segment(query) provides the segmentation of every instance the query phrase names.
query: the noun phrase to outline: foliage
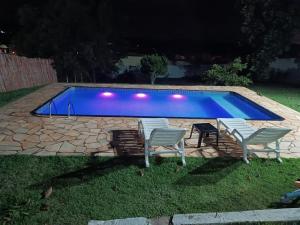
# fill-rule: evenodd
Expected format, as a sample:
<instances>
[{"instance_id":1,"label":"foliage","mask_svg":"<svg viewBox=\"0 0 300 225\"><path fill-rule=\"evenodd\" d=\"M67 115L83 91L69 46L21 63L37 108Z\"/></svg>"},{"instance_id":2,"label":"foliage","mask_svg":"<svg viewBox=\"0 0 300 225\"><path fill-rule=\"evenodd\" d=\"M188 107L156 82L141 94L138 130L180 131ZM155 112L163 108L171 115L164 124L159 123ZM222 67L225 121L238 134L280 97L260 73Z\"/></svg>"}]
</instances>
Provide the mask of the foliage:
<instances>
[{"instance_id":1,"label":"foliage","mask_svg":"<svg viewBox=\"0 0 300 225\"><path fill-rule=\"evenodd\" d=\"M157 77L161 75L165 75L167 71L167 58L164 56L162 56L157 54L153 54L151 55L145 55L141 60L141 71L146 74L150 76L151 82L151 84L154 84Z\"/></svg>"},{"instance_id":2,"label":"foliage","mask_svg":"<svg viewBox=\"0 0 300 225\"><path fill-rule=\"evenodd\" d=\"M120 57L120 53L116 51L119 42L116 34L119 21L113 16L112 9L114 6L112 0L103 0L99 1L93 0L84 1L76 0L72 1L66 0L49 1L45 4L28 4L22 7L19 11L19 21L21 28L15 39L16 46L19 53L31 57L50 57L54 59L55 67L58 72L58 77L60 81L79 81L95 82L100 79L101 74L105 74L113 68L115 60Z\"/></svg>"},{"instance_id":3,"label":"foliage","mask_svg":"<svg viewBox=\"0 0 300 225\"><path fill-rule=\"evenodd\" d=\"M0 165L0 225L2 220L11 221L6 224L16 225L55 224L70 224L74 225L87 224L90 219L106 220L142 216L150 218L181 213L192 213L226 211L235 211L272 208L284 193L294 190L293 181L299 178L300 159L285 159L284 163L280 165L273 159L256 159L251 161L251 166L245 164L240 159L224 158L187 158L187 167L183 168L178 166L179 158L163 158L159 163L152 159L150 169L144 169L143 158L116 158L63 157L40 157L15 155L17 156L0 156ZM47 199L41 199L41 192L47 190L50 184L53 189L53 194Z\"/></svg>"},{"instance_id":4,"label":"foliage","mask_svg":"<svg viewBox=\"0 0 300 225\"><path fill-rule=\"evenodd\" d=\"M294 25L293 21L294 13L292 0L283 1L281 0L240 0L241 8L241 14L243 22L241 27L241 31L243 35L243 39L242 43L246 48L250 49L250 53L247 57L247 60L251 74L255 80L263 80L269 78L269 64L275 59L285 52L289 50L289 46L292 35Z\"/></svg>"},{"instance_id":5,"label":"foliage","mask_svg":"<svg viewBox=\"0 0 300 225\"><path fill-rule=\"evenodd\" d=\"M214 85L238 86L247 86L252 83L251 79L249 78L249 74L242 74L242 72L244 72L247 67L247 63L242 63L240 58L236 58L233 62L227 65L222 65L214 64L210 70L208 70L204 77L204 80L208 83Z\"/></svg>"}]
</instances>

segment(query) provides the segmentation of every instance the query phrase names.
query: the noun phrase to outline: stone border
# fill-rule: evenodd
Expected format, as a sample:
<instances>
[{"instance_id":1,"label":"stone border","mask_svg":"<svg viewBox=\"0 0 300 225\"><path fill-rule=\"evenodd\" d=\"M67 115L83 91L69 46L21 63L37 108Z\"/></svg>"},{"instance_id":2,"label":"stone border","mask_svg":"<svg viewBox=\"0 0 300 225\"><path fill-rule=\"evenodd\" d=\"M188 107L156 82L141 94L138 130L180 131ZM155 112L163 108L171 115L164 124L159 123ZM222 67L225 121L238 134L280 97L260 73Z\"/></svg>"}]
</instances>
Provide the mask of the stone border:
<instances>
[{"instance_id":1,"label":"stone border","mask_svg":"<svg viewBox=\"0 0 300 225\"><path fill-rule=\"evenodd\" d=\"M237 223L241 224L243 223L247 224L251 223L272 222L300 222L300 208L286 208L284 209L275 209L255 210L232 212L222 212L206 213L184 214L175 214L172 218L168 217L164 217L152 219L148 219L144 217L129 218L104 221L100 221L94 220L89 221L88 225L170 225L168 224L177 225L205 225L232 224Z\"/></svg>"},{"instance_id":2,"label":"stone border","mask_svg":"<svg viewBox=\"0 0 300 225\"><path fill-rule=\"evenodd\" d=\"M89 221L88 225L150 225L149 221L144 217L138 217L134 218L118 219L114 220L102 221L93 220Z\"/></svg>"},{"instance_id":3,"label":"stone border","mask_svg":"<svg viewBox=\"0 0 300 225\"><path fill-rule=\"evenodd\" d=\"M300 221L300 208L289 208L285 209L277 209L257 210L234 212L210 213L188 214L177 214L173 216L172 223L174 225L197 225L220 224L243 223L270 222L293 222Z\"/></svg>"}]
</instances>

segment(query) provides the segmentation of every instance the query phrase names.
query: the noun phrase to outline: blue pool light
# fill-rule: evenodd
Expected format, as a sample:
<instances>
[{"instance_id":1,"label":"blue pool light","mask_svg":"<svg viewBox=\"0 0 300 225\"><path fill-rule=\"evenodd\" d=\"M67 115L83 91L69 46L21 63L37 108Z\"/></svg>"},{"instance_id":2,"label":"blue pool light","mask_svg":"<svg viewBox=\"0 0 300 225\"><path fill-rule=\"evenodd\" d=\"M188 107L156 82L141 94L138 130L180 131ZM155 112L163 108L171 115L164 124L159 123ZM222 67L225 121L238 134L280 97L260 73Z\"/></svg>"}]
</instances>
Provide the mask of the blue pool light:
<instances>
[{"instance_id":1,"label":"blue pool light","mask_svg":"<svg viewBox=\"0 0 300 225\"><path fill-rule=\"evenodd\" d=\"M100 95L103 97L112 97L114 94L111 92L102 92Z\"/></svg>"},{"instance_id":2,"label":"blue pool light","mask_svg":"<svg viewBox=\"0 0 300 225\"><path fill-rule=\"evenodd\" d=\"M170 96L174 99L182 99L185 97L183 95L179 94L174 94Z\"/></svg>"},{"instance_id":3,"label":"blue pool light","mask_svg":"<svg viewBox=\"0 0 300 225\"><path fill-rule=\"evenodd\" d=\"M135 97L141 99L143 99L147 97L147 94L143 93L139 93L135 94Z\"/></svg>"}]
</instances>

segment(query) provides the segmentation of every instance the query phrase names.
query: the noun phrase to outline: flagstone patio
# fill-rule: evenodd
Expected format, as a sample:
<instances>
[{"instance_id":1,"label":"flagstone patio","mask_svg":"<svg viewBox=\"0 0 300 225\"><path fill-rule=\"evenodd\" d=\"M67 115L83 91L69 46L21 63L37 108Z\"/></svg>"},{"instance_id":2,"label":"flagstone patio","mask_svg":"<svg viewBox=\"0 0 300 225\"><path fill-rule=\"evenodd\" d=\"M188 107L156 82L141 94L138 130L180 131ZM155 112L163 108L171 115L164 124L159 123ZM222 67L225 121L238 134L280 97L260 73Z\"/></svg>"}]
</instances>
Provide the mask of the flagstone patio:
<instances>
[{"instance_id":1,"label":"flagstone patio","mask_svg":"<svg viewBox=\"0 0 300 225\"><path fill-rule=\"evenodd\" d=\"M143 150L142 141L138 139L137 130L137 118L107 117L73 117L69 118L53 116L52 118L35 116L29 113L34 109L61 91L68 86L72 86L72 84L60 83L56 83L44 87L35 92L5 106L0 109L0 154L4 155L13 154L29 154L41 156L56 155L91 155L91 154L103 156L126 155L136 155L143 154ZM267 108L286 119L282 121L250 121L253 125L258 127L269 126L288 127L294 130L284 137L281 142L282 152L282 157L300 157L300 113L267 98L259 95L249 89L242 87L200 86L133 85L115 84L79 84L83 86L116 87L139 87L143 88L170 89L213 90L234 91L246 97ZM217 147L213 136L206 138L201 148L196 148L197 144L198 134L194 134L192 139L186 141L187 156L195 156L214 157L227 155L237 157L241 157L241 148L237 145L233 139L223 134ZM184 127L190 130L193 123L208 122L215 124L215 120L170 119L171 126ZM269 157L264 153L259 153L259 157Z\"/></svg>"}]
</instances>

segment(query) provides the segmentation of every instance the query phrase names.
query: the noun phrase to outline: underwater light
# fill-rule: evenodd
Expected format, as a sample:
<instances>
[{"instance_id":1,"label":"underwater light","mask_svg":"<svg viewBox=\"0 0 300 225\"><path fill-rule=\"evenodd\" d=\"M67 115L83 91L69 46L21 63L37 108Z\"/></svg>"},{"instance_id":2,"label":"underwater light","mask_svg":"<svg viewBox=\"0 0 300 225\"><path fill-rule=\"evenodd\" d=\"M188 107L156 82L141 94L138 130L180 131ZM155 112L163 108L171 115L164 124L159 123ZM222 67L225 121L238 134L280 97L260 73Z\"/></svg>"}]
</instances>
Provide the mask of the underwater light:
<instances>
[{"instance_id":1,"label":"underwater light","mask_svg":"<svg viewBox=\"0 0 300 225\"><path fill-rule=\"evenodd\" d=\"M101 93L101 96L106 97L112 97L113 95L113 93L111 92L105 92Z\"/></svg>"},{"instance_id":2,"label":"underwater light","mask_svg":"<svg viewBox=\"0 0 300 225\"><path fill-rule=\"evenodd\" d=\"M148 96L146 94L142 93L138 93L134 95L138 98L146 98Z\"/></svg>"},{"instance_id":3,"label":"underwater light","mask_svg":"<svg viewBox=\"0 0 300 225\"><path fill-rule=\"evenodd\" d=\"M181 99L185 96L178 94L174 94L173 93L172 98L177 99Z\"/></svg>"}]
</instances>

